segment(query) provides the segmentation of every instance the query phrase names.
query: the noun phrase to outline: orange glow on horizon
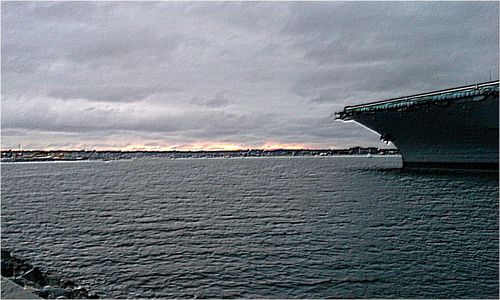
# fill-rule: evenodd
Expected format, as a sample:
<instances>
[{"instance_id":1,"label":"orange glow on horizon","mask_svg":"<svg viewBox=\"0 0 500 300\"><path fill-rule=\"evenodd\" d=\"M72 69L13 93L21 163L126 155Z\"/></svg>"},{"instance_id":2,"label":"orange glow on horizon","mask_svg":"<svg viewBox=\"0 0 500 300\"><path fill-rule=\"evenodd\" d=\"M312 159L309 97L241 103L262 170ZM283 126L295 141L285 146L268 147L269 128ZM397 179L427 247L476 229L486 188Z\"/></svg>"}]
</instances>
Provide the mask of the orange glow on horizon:
<instances>
[{"instance_id":1,"label":"orange glow on horizon","mask_svg":"<svg viewBox=\"0 0 500 300\"><path fill-rule=\"evenodd\" d=\"M272 150L287 149L294 150L307 149L312 147L302 144L293 144L273 143L267 143L257 148L261 149L268 150Z\"/></svg>"},{"instance_id":2,"label":"orange glow on horizon","mask_svg":"<svg viewBox=\"0 0 500 300\"><path fill-rule=\"evenodd\" d=\"M180 145L158 144L154 144L147 142L143 143L139 142L135 143L117 144L110 144L108 148L105 144L100 144L95 146L91 144L77 144L73 146L57 147L58 146L46 147L41 147L37 149L31 149L25 148L21 149L27 151L32 150L55 151L59 150L74 151L82 150L111 151L234 151L254 149L270 150L288 149L292 150L309 149L313 149L317 147L305 144L293 143L283 143L276 141L269 141L263 144L241 144L211 141L202 142L188 143ZM20 150L18 149L11 149L14 150Z\"/></svg>"}]
</instances>

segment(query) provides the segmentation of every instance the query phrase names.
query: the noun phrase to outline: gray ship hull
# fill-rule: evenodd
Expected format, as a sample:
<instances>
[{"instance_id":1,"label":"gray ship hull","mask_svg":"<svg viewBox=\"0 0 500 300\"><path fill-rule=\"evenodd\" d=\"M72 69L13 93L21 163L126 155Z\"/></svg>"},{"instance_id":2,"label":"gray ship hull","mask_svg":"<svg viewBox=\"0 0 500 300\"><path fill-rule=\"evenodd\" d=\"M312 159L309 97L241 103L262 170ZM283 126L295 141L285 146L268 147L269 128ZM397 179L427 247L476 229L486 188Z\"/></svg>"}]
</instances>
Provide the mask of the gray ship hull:
<instances>
[{"instance_id":1,"label":"gray ship hull","mask_svg":"<svg viewBox=\"0 0 500 300\"><path fill-rule=\"evenodd\" d=\"M421 167L491 169L498 169L499 157L499 113L498 82L459 88L365 104L353 107L346 107L343 112L338 113L340 119L347 121L352 120L380 134L382 140L392 142L399 150L402 156L404 167Z\"/></svg>"}]
</instances>

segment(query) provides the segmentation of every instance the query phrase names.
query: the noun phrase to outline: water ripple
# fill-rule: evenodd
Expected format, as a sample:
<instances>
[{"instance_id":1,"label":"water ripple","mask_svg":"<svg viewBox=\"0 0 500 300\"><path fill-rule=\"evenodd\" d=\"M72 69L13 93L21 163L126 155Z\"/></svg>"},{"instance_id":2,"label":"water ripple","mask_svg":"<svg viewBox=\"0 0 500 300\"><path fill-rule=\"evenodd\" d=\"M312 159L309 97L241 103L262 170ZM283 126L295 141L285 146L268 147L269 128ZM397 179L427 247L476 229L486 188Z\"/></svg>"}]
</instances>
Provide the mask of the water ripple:
<instances>
[{"instance_id":1,"label":"water ripple","mask_svg":"<svg viewBox=\"0 0 500 300\"><path fill-rule=\"evenodd\" d=\"M400 162L393 158L335 158L146 160L66 164L10 164L2 166L2 244L46 269L65 274L89 288L113 298L420 298L496 298L498 294L498 174L406 172L394 169Z\"/></svg>"}]
</instances>

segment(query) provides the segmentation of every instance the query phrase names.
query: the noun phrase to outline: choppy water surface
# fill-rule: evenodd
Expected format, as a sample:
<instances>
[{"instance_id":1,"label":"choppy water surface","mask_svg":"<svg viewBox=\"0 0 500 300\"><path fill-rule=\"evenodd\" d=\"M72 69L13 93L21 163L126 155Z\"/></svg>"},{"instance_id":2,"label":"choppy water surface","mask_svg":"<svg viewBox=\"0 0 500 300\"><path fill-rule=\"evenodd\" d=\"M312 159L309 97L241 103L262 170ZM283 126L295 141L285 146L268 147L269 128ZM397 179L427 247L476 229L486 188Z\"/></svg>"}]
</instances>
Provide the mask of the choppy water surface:
<instances>
[{"instance_id":1,"label":"choppy water surface","mask_svg":"<svg viewBox=\"0 0 500 300\"><path fill-rule=\"evenodd\" d=\"M33 263L82 283L108 297L237 297L296 298L354 297L497 298L499 293L498 238L498 173L405 172L391 168L400 164L398 158L311 157L298 158L146 160L104 162L3 164L1 180L2 244Z\"/></svg>"}]
</instances>

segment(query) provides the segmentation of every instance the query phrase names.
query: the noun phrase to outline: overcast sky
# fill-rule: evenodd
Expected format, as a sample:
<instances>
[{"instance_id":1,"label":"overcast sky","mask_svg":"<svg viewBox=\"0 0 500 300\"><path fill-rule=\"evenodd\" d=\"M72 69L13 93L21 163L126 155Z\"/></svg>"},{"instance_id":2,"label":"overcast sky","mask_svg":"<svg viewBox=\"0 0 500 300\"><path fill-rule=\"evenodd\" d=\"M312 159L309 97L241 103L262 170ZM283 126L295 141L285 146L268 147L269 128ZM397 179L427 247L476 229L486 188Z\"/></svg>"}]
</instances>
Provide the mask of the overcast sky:
<instances>
[{"instance_id":1,"label":"overcast sky","mask_svg":"<svg viewBox=\"0 0 500 300\"><path fill-rule=\"evenodd\" d=\"M2 100L1 117L2 149L50 149L192 149L288 147L341 148L359 145L384 147L377 135L353 123L334 121L333 113L348 105L480 82L499 78L499 2L158 2L2 2L1 37Z\"/></svg>"}]
</instances>

